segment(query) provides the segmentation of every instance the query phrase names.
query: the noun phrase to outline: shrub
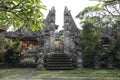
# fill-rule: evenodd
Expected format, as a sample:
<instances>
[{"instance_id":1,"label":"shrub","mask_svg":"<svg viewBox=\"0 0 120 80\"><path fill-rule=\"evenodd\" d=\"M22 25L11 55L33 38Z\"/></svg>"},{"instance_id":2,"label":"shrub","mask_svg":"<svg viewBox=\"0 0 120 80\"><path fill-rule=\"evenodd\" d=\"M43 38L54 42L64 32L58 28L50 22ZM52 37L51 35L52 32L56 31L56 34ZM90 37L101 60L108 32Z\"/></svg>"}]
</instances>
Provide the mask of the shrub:
<instances>
[{"instance_id":1,"label":"shrub","mask_svg":"<svg viewBox=\"0 0 120 80\"><path fill-rule=\"evenodd\" d=\"M34 64L35 63L35 59L31 58L26 58L22 60L19 62L22 64Z\"/></svg>"},{"instance_id":2,"label":"shrub","mask_svg":"<svg viewBox=\"0 0 120 80\"><path fill-rule=\"evenodd\" d=\"M8 63L19 63L20 61L21 55L21 51L20 53L21 49L21 46L19 41L13 42L12 42L9 40L7 40L5 44L6 45L3 53L2 54L2 58L3 62Z\"/></svg>"}]
</instances>

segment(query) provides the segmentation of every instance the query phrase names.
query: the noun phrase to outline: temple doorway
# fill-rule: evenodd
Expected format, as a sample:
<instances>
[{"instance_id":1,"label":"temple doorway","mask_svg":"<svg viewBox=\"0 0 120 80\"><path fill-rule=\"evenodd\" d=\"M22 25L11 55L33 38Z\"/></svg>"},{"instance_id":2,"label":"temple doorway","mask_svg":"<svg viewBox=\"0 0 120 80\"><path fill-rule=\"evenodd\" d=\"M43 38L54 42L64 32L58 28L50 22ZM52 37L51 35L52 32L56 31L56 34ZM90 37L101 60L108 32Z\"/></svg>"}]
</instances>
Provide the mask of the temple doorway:
<instances>
[{"instance_id":1,"label":"temple doorway","mask_svg":"<svg viewBox=\"0 0 120 80\"><path fill-rule=\"evenodd\" d=\"M60 38L56 38L55 41L55 48L56 52L63 52L63 42Z\"/></svg>"}]
</instances>

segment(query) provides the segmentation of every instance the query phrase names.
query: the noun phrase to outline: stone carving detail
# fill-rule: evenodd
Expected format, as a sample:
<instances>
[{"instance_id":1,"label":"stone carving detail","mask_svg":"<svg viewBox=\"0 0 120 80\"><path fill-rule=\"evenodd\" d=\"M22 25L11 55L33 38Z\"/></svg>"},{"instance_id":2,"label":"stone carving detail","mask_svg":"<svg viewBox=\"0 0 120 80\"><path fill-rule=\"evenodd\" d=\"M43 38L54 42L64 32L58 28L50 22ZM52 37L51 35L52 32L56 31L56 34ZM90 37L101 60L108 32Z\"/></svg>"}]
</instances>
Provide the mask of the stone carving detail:
<instances>
[{"instance_id":1,"label":"stone carving detail","mask_svg":"<svg viewBox=\"0 0 120 80\"><path fill-rule=\"evenodd\" d=\"M44 68L43 63L44 65L43 59L44 57L42 52L39 52L37 56L38 56L38 58L37 65L38 63L37 69L43 69Z\"/></svg>"},{"instance_id":2,"label":"stone carving detail","mask_svg":"<svg viewBox=\"0 0 120 80\"><path fill-rule=\"evenodd\" d=\"M82 68L83 67L82 63L83 65L82 54L79 50L77 53L77 66L78 68Z\"/></svg>"},{"instance_id":3,"label":"stone carving detail","mask_svg":"<svg viewBox=\"0 0 120 80\"><path fill-rule=\"evenodd\" d=\"M82 68L82 62L83 64L82 58L82 54L78 46L75 44L75 41L76 43L78 38L76 38L80 36L75 34L81 33L80 32L76 25L75 24L75 23L72 17L70 12L67 7L65 7L64 14L64 32L63 30L64 36L64 53L69 55L73 57L76 57L77 59L77 66L78 68ZM78 48L79 50L77 50Z\"/></svg>"},{"instance_id":4,"label":"stone carving detail","mask_svg":"<svg viewBox=\"0 0 120 80\"><path fill-rule=\"evenodd\" d=\"M54 52L55 50L55 25L56 24L52 23L50 25L50 52Z\"/></svg>"},{"instance_id":5,"label":"stone carving detail","mask_svg":"<svg viewBox=\"0 0 120 80\"><path fill-rule=\"evenodd\" d=\"M45 33L44 38L45 36L44 43L45 41L44 46L45 47L44 51L48 50L46 51L48 52L44 52L44 54L49 53L49 51L52 45L52 49L54 47L54 43L53 45L54 40L53 37L54 39L55 29L56 28L55 21L55 8L53 7L49 12L47 17L45 21L45 25L46 25L44 28L44 35Z\"/></svg>"},{"instance_id":6,"label":"stone carving detail","mask_svg":"<svg viewBox=\"0 0 120 80\"><path fill-rule=\"evenodd\" d=\"M64 26L64 34L63 32L64 36L64 52L65 54L69 54L70 47L69 43L70 43L69 39L70 41L69 37L70 39L69 34L70 36L70 31L68 30L69 24L70 23L65 23Z\"/></svg>"},{"instance_id":7,"label":"stone carving detail","mask_svg":"<svg viewBox=\"0 0 120 80\"><path fill-rule=\"evenodd\" d=\"M45 55L49 55L54 53L55 46L54 41L55 43L55 30L57 27L57 25L55 25L55 8L53 7L49 12L47 17L44 21L45 25L46 25L43 30L44 36L44 43L43 54L41 54L39 55L38 64L38 68L41 69L43 68L43 62L44 64L43 59Z\"/></svg>"}]
</instances>

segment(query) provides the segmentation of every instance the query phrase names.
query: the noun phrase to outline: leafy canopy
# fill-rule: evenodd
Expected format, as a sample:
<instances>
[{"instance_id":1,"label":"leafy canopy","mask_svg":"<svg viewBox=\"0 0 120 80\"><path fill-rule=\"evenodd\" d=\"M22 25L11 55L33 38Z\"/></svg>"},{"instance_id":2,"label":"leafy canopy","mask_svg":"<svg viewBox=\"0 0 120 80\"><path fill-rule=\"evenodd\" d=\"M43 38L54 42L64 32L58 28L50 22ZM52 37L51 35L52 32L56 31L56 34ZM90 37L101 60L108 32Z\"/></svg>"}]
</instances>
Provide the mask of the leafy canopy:
<instances>
[{"instance_id":1,"label":"leafy canopy","mask_svg":"<svg viewBox=\"0 0 120 80\"><path fill-rule=\"evenodd\" d=\"M100 62L103 64L107 64L106 63L107 58L109 61L110 57L109 59L110 55L113 59L112 61L116 63L113 64L119 65L120 59L120 48L117 46L119 46L120 38L120 31L119 33L120 25L120 0L95 0L97 1L101 2L100 3L94 6L92 6L86 7L83 11L79 13L76 17L80 19L80 21L83 25L82 26L83 30L82 31L82 45L84 46L83 50L84 50L83 58L84 64L88 64L89 65L95 62L96 61L93 61L94 56L99 56L101 60L104 59ZM105 47L108 49L106 50L102 50L103 46L102 48L101 43L102 38L101 40L102 35L104 38L104 34L107 34L108 38L111 40L111 44L110 42L109 47ZM107 33L112 33L111 36Z\"/></svg>"},{"instance_id":2,"label":"leafy canopy","mask_svg":"<svg viewBox=\"0 0 120 80\"><path fill-rule=\"evenodd\" d=\"M0 0L0 28L7 28L11 26L16 27L14 28L19 28L23 26L26 26L27 30L29 28L33 30L33 31L41 29L44 24L43 23L44 16L41 10L46 10L46 7L42 4L41 0Z\"/></svg>"}]
</instances>

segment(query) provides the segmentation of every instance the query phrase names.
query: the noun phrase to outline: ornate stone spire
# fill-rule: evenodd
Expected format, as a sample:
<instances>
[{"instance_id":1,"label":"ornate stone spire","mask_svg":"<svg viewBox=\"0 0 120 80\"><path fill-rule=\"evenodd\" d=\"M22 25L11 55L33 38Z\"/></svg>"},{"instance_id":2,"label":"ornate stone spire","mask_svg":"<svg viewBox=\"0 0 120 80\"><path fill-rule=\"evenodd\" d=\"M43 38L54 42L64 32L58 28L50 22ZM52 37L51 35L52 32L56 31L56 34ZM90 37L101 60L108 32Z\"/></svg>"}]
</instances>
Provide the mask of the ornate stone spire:
<instances>
[{"instance_id":1,"label":"ornate stone spire","mask_svg":"<svg viewBox=\"0 0 120 80\"><path fill-rule=\"evenodd\" d=\"M70 12L71 11L67 9L69 8L65 7L64 12L64 24L69 23L69 29L71 32L75 32L79 30L78 29L76 25Z\"/></svg>"}]
</instances>

